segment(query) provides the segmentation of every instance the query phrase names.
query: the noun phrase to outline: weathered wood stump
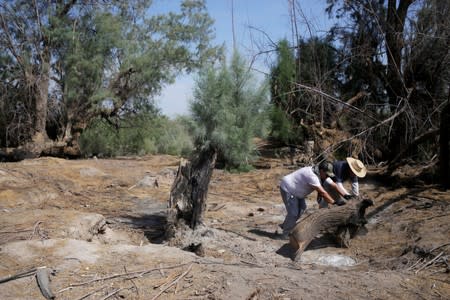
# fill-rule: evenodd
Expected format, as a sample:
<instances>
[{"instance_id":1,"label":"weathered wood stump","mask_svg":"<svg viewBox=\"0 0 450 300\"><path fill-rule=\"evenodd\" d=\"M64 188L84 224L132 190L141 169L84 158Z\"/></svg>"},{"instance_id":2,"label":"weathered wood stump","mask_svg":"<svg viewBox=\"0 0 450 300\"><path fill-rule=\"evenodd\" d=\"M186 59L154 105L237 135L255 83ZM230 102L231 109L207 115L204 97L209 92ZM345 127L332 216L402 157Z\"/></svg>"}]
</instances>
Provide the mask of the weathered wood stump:
<instances>
[{"instance_id":1,"label":"weathered wood stump","mask_svg":"<svg viewBox=\"0 0 450 300\"><path fill-rule=\"evenodd\" d=\"M366 208L373 205L373 201L369 199L353 199L343 206L336 206L329 209L321 209L314 213L307 216L300 220L289 234L291 246L296 250L293 260L297 261L300 259L301 255L305 249L310 243L320 232L329 231L333 231L347 247L347 239L353 237L359 228L366 224L365 214Z\"/></svg>"},{"instance_id":2,"label":"weathered wood stump","mask_svg":"<svg viewBox=\"0 0 450 300\"><path fill-rule=\"evenodd\" d=\"M193 247L197 249L200 248L198 242L193 240L196 235L191 232L195 230L202 224L202 220L207 206L207 195L209 183L211 178L216 161L217 155L216 150L212 148L208 148L201 151L189 161L183 159L180 163L176 177L172 185L170 196L168 203L168 217L166 231L166 237L169 241L171 245L189 249Z\"/></svg>"}]
</instances>

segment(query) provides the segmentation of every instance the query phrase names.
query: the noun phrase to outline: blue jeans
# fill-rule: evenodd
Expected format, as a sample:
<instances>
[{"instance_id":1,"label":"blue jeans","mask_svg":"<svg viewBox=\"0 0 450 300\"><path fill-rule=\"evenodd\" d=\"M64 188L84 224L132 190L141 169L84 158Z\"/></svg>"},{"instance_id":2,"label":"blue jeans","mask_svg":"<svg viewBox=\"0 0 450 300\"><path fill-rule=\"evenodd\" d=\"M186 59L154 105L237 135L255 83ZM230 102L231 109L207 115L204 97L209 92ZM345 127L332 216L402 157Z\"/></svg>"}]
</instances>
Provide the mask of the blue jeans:
<instances>
[{"instance_id":1,"label":"blue jeans","mask_svg":"<svg viewBox=\"0 0 450 300\"><path fill-rule=\"evenodd\" d=\"M301 216L306 209L306 203L304 198L298 198L293 195L284 189L280 188L280 193L286 208L287 214L284 221L282 225L283 230L283 234L288 234L294 227L297 221Z\"/></svg>"}]
</instances>

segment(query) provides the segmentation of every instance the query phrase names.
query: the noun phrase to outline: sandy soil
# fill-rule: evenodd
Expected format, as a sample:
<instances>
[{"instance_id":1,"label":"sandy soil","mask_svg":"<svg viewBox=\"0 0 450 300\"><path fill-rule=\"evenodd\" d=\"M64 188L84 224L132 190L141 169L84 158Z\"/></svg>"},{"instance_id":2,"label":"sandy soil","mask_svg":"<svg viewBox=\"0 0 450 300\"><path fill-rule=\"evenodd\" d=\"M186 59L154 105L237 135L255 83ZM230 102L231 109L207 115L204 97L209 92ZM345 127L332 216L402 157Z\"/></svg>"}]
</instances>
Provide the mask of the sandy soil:
<instances>
[{"instance_id":1,"label":"sandy soil","mask_svg":"<svg viewBox=\"0 0 450 300\"><path fill-rule=\"evenodd\" d=\"M367 230L352 240L349 248L341 248L325 235L318 236L304 253L299 264L292 261L292 250L286 241L274 237L284 217L284 208L279 194L278 183L280 177L293 170L288 160L267 158L260 164L266 167L242 174L234 174L215 169L210 187L206 217L206 229L199 238L205 248L205 255L200 257L191 252L168 246L161 238L165 220L165 209L179 160L176 156L151 156L141 158L69 160L44 158L0 164L0 291L0 299L44 299L33 275L33 269L45 266L51 271L50 288L58 299L450 299L450 192L418 182L407 186L398 181L388 186L369 174L360 184L362 192L376 203L369 209ZM313 195L308 201L308 211L313 213L318 208ZM32 270L21 278L7 281L8 276Z\"/></svg>"}]
</instances>

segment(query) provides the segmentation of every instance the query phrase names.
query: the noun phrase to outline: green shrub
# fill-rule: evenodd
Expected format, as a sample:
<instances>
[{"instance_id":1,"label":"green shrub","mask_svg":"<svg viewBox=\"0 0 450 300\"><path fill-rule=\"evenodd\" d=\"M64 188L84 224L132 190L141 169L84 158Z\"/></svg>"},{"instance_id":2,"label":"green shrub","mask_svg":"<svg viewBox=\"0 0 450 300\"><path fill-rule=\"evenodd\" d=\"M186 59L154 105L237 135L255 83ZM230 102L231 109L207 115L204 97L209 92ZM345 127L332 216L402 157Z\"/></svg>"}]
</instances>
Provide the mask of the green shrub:
<instances>
[{"instance_id":1,"label":"green shrub","mask_svg":"<svg viewBox=\"0 0 450 300\"><path fill-rule=\"evenodd\" d=\"M259 85L255 84L255 80L246 63L237 52L233 55L230 65L223 63L219 68L208 67L201 72L194 89L194 97L190 106L193 122L190 126L190 130L195 137L196 146L200 147L207 144L217 149L219 155L218 159L227 169L245 169L254 158L256 154L252 139L259 134L263 134L267 127L267 116L266 112L268 100L267 85L263 83Z\"/></svg>"},{"instance_id":2,"label":"green shrub","mask_svg":"<svg viewBox=\"0 0 450 300\"><path fill-rule=\"evenodd\" d=\"M156 116L152 117L139 115L126 117L121 121L122 127L116 128L103 120L99 119L94 122L82 135L80 141L82 151L86 156L95 155L109 156L130 155L165 154L186 156L193 150L193 142L182 122L175 120L171 120L162 116Z\"/></svg>"}]
</instances>

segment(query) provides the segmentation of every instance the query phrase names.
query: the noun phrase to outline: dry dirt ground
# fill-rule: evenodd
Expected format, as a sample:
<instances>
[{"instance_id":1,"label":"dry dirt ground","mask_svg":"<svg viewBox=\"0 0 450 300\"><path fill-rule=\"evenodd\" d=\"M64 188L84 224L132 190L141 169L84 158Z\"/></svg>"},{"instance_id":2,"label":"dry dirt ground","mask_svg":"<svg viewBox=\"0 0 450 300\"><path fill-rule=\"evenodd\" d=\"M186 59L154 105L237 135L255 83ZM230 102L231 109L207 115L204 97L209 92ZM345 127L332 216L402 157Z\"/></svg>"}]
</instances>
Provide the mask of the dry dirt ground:
<instances>
[{"instance_id":1,"label":"dry dirt ground","mask_svg":"<svg viewBox=\"0 0 450 300\"><path fill-rule=\"evenodd\" d=\"M199 237L205 249L205 255L200 257L191 252L168 246L161 236L165 220L165 207L180 158L168 156L151 156L142 158L67 160L51 158L43 158L0 164L0 299L43 299L34 275L34 269L45 266L51 271L50 287L56 299L450 299L450 192L419 183L407 186L396 180L384 185L370 174L360 182L360 190L376 204L367 211L368 219L367 230L352 240L349 248L341 248L325 235L318 236L310 245L297 263L291 260L292 251L287 241L276 239L274 234L284 217L284 209L278 190L278 180L293 169L286 160L266 159L262 165L266 167L246 173L236 174L215 169L210 187L205 224L208 229ZM318 208L313 195L308 200L308 211L313 213ZM11 275L27 272L21 278L9 280Z\"/></svg>"}]
</instances>

